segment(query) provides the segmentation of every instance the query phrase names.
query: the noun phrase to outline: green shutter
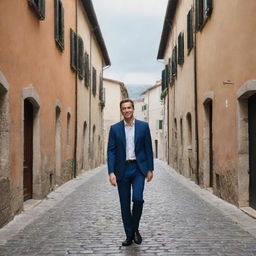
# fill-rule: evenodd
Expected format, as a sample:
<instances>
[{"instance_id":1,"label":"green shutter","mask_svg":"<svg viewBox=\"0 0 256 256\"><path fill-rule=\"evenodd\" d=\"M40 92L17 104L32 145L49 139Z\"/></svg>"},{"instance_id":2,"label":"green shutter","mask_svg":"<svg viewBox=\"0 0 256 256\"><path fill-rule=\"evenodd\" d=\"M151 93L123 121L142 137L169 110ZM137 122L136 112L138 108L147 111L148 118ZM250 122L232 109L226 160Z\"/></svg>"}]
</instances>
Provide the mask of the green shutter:
<instances>
[{"instance_id":1,"label":"green shutter","mask_svg":"<svg viewBox=\"0 0 256 256\"><path fill-rule=\"evenodd\" d=\"M166 69L162 70L162 79L161 84L162 90L163 92L166 86L166 70L164 70Z\"/></svg>"},{"instance_id":2,"label":"green shutter","mask_svg":"<svg viewBox=\"0 0 256 256\"><path fill-rule=\"evenodd\" d=\"M191 9L188 13L187 18L187 48L189 52L193 47L193 22L192 15L192 11Z\"/></svg>"},{"instance_id":3,"label":"green shutter","mask_svg":"<svg viewBox=\"0 0 256 256\"><path fill-rule=\"evenodd\" d=\"M210 17L209 16L211 15L213 7L213 1L211 0L206 0L206 5L205 9L204 7L206 16Z\"/></svg>"},{"instance_id":4,"label":"green shutter","mask_svg":"<svg viewBox=\"0 0 256 256\"><path fill-rule=\"evenodd\" d=\"M71 50L70 52L71 60L70 58L71 67L75 72L77 69L77 37L75 32L71 29L70 30L70 43L71 41L70 50Z\"/></svg>"},{"instance_id":5,"label":"green shutter","mask_svg":"<svg viewBox=\"0 0 256 256\"><path fill-rule=\"evenodd\" d=\"M176 45L173 49L172 54L172 77L176 77L177 75L177 47Z\"/></svg>"},{"instance_id":6,"label":"green shutter","mask_svg":"<svg viewBox=\"0 0 256 256\"><path fill-rule=\"evenodd\" d=\"M84 45L83 40L79 35L78 38L78 51L77 55L78 59L78 67L77 69L79 78L82 79L83 79L84 75L83 63L84 49Z\"/></svg>"},{"instance_id":7,"label":"green shutter","mask_svg":"<svg viewBox=\"0 0 256 256\"><path fill-rule=\"evenodd\" d=\"M203 11L203 1L205 0L196 0L196 28L198 32L200 30L202 25L203 25L204 16Z\"/></svg>"},{"instance_id":8,"label":"green shutter","mask_svg":"<svg viewBox=\"0 0 256 256\"><path fill-rule=\"evenodd\" d=\"M45 0L40 0L40 20L44 20L45 18Z\"/></svg>"},{"instance_id":9,"label":"green shutter","mask_svg":"<svg viewBox=\"0 0 256 256\"><path fill-rule=\"evenodd\" d=\"M89 56L86 52L84 55L85 59L85 74L84 72L85 78L85 86L88 87L90 82L90 73L89 60Z\"/></svg>"},{"instance_id":10,"label":"green shutter","mask_svg":"<svg viewBox=\"0 0 256 256\"><path fill-rule=\"evenodd\" d=\"M178 37L178 64L181 65L184 63L184 35L181 31Z\"/></svg>"},{"instance_id":11,"label":"green shutter","mask_svg":"<svg viewBox=\"0 0 256 256\"><path fill-rule=\"evenodd\" d=\"M63 50L64 48L64 8L62 3L60 3L60 15L61 13L60 17L61 15L60 20L60 40L62 47Z\"/></svg>"}]
</instances>

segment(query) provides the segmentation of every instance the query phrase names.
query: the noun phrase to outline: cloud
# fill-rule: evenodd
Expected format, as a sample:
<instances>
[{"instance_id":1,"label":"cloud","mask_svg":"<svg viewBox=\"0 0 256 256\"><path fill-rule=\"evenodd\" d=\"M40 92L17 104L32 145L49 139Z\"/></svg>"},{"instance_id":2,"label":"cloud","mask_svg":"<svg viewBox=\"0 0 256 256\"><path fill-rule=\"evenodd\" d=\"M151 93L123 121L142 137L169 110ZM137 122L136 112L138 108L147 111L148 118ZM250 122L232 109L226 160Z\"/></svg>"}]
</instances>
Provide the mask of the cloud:
<instances>
[{"instance_id":1,"label":"cloud","mask_svg":"<svg viewBox=\"0 0 256 256\"><path fill-rule=\"evenodd\" d=\"M160 76L159 73L145 72L134 72L118 73L106 70L104 73L104 77L120 81L126 84L133 85L131 84L138 85L152 85L158 80L160 80Z\"/></svg>"},{"instance_id":2,"label":"cloud","mask_svg":"<svg viewBox=\"0 0 256 256\"><path fill-rule=\"evenodd\" d=\"M135 16L156 17L163 16L165 12L167 5L168 0L128 0L130 1L124 0L93 0L94 5L97 6L97 9L101 9L105 11L106 14L109 13L120 16L124 15L129 16ZM160 7L165 6L165 9Z\"/></svg>"}]
</instances>

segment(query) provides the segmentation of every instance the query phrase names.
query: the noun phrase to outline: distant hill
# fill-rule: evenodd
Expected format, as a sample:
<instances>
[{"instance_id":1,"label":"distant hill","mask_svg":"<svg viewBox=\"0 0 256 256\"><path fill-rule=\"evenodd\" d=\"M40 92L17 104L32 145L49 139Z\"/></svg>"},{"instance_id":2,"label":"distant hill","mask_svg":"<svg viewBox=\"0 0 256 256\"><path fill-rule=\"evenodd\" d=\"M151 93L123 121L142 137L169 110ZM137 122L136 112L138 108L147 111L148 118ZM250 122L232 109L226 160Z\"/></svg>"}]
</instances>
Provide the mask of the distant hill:
<instances>
[{"instance_id":1,"label":"distant hill","mask_svg":"<svg viewBox=\"0 0 256 256\"><path fill-rule=\"evenodd\" d=\"M125 87L127 88L129 96L129 98L134 99L142 98L143 97L139 95L148 88L152 86L148 85L127 85L126 83Z\"/></svg>"}]
</instances>

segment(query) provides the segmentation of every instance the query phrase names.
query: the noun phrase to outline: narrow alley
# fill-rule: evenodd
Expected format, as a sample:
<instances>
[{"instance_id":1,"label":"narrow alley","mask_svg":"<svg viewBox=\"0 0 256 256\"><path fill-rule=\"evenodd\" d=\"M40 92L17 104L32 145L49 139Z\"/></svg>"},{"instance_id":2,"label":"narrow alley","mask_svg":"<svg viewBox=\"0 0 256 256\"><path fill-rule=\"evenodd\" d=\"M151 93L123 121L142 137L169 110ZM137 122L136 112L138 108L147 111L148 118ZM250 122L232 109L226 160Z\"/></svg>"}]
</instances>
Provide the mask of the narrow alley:
<instances>
[{"instance_id":1,"label":"narrow alley","mask_svg":"<svg viewBox=\"0 0 256 256\"><path fill-rule=\"evenodd\" d=\"M145 192L145 206L140 228L141 233L144 239L141 245L134 244L129 247L122 247L121 242L125 237L121 221L117 190L108 183L106 165L87 172L63 185L53 192L44 200L36 206L22 213L0 230L0 256L59 256L70 255L74 256L89 255L148 255L205 255L209 256L224 255L236 256L256 255L256 231L255 227L256 221L232 205L225 202L173 171L164 162L156 160L155 175L154 180L146 185Z\"/></svg>"}]
</instances>

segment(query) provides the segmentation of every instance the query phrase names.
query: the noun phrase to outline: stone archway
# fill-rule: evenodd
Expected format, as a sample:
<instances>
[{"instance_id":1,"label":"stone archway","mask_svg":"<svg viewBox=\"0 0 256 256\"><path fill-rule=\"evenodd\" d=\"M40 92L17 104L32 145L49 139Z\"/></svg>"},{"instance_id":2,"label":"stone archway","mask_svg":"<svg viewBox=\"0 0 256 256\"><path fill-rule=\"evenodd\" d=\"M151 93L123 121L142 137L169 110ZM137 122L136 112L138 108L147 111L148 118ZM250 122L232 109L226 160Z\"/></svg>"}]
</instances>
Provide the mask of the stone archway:
<instances>
[{"instance_id":1,"label":"stone archway","mask_svg":"<svg viewBox=\"0 0 256 256\"><path fill-rule=\"evenodd\" d=\"M2 72L0 72L0 130L0 160L1 158L0 165L0 199L1 197L0 204L0 227L4 225L10 219L11 213L11 186L10 173L9 150L9 140L10 136L9 131L9 103L8 97L9 85L6 78Z\"/></svg>"}]
</instances>

